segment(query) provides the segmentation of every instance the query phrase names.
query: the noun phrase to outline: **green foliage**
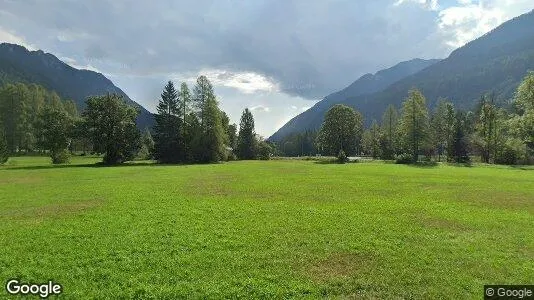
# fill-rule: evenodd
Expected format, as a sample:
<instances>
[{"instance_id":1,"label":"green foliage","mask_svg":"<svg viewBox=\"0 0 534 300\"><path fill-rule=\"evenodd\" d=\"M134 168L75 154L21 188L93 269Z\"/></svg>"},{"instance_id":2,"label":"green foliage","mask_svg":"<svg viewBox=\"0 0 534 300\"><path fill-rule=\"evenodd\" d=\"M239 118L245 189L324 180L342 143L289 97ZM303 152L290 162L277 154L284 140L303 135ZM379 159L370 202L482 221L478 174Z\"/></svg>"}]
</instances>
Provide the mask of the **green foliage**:
<instances>
[{"instance_id":1,"label":"green foliage","mask_svg":"<svg viewBox=\"0 0 534 300\"><path fill-rule=\"evenodd\" d=\"M421 149L427 141L429 128L428 119L428 113L426 105L426 100L422 93L418 90L414 89L409 92L409 95L403 105L403 112L400 126L404 142L404 147L407 151L407 152L412 154L412 160L416 162Z\"/></svg>"},{"instance_id":2,"label":"green foliage","mask_svg":"<svg viewBox=\"0 0 534 300\"><path fill-rule=\"evenodd\" d=\"M448 153L448 160L452 162L461 163L466 163L470 162L469 151L469 139L466 128L469 128L469 117L466 113L461 111L457 111L455 115L455 119L454 132L452 143L450 145Z\"/></svg>"},{"instance_id":3,"label":"green foliage","mask_svg":"<svg viewBox=\"0 0 534 300\"><path fill-rule=\"evenodd\" d=\"M407 153L401 153L403 154L396 155L395 158L395 163L398 164L409 164L414 162L413 159L413 154Z\"/></svg>"},{"instance_id":4,"label":"green foliage","mask_svg":"<svg viewBox=\"0 0 534 300\"><path fill-rule=\"evenodd\" d=\"M132 160L140 147L140 133L136 126L135 122L138 112L136 108L128 105L123 101L122 96L115 94L106 94L108 95L91 97L86 101L87 107L83 114L85 120L89 135L96 153L104 154L104 158L103 162L108 165L121 163L127 161Z\"/></svg>"},{"instance_id":5,"label":"green foliage","mask_svg":"<svg viewBox=\"0 0 534 300\"><path fill-rule=\"evenodd\" d=\"M327 112L322 126L318 136L318 143L326 155L337 155L342 150L350 155L357 153L360 146L363 124L363 119L360 113L356 111L352 108L344 105L335 105Z\"/></svg>"},{"instance_id":6,"label":"green foliage","mask_svg":"<svg viewBox=\"0 0 534 300\"><path fill-rule=\"evenodd\" d=\"M382 136L380 140L381 152L383 159L393 159L395 155L399 150L399 141L397 133L398 123L398 113L394 105L389 105L384 113L382 117L382 124L381 128Z\"/></svg>"},{"instance_id":7,"label":"green foliage","mask_svg":"<svg viewBox=\"0 0 534 300\"><path fill-rule=\"evenodd\" d=\"M260 138L258 142L257 140L257 151L256 149L257 154L257 158L261 160L269 160L274 153L274 148L271 144L266 141Z\"/></svg>"},{"instance_id":8,"label":"green foliage","mask_svg":"<svg viewBox=\"0 0 534 300\"><path fill-rule=\"evenodd\" d=\"M146 129L141 136L141 147L137 156L142 159L146 160L153 159L154 155L155 147L155 143L149 130L147 129Z\"/></svg>"},{"instance_id":9,"label":"green foliage","mask_svg":"<svg viewBox=\"0 0 534 300\"><path fill-rule=\"evenodd\" d=\"M206 101L203 110L203 124L200 124L203 128L201 143L201 149L197 150L201 152L200 161L203 162L217 162L222 160L226 160L226 150L224 146L225 134L222 124L220 111L215 97L209 97Z\"/></svg>"},{"instance_id":10,"label":"green foliage","mask_svg":"<svg viewBox=\"0 0 534 300\"><path fill-rule=\"evenodd\" d=\"M287 135L278 142L276 143L278 147L280 157L281 156L291 157L302 156L314 156L319 153L317 146L317 140L318 132L309 130L302 133L295 133Z\"/></svg>"},{"instance_id":11,"label":"green foliage","mask_svg":"<svg viewBox=\"0 0 534 300\"><path fill-rule=\"evenodd\" d=\"M237 151L239 159L252 159L256 158L256 152L258 147L256 137L254 125L254 119L252 113L247 107L243 112L241 117L238 138L238 151Z\"/></svg>"},{"instance_id":12,"label":"green foliage","mask_svg":"<svg viewBox=\"0 0 534 300\"><path fill-rule=\"evenodd\" d=\"M9 151L8 146L3 130L0 129L0 165L6 163L9 158Z\"/></svg>"},{"instance_id":13,"label":"green foliage","mask_svg":"<svg viewBox=\"0 0 534 300\"><path fill-rule=\"evenodd\" d=\"M440 99L436 108L432 115L430 123L431 127L432 137L432 144L435 148L438 155L438 161L441 161L441 157L451 146L453 142L455 121L455 114L454 105L450 102L444 99Z\"/></svg>"},{"instance_id":14,"label":"green foliage","mask_svg":"<svg viewBox=\"0 0 534 300\"><path fill-rule=\"evenodd\" d=\"M518 134L527 145L532 149L534 149L534 72L529 72L522 82L519 86L515 98L515 103L518 113L516 123L518 131Z\"/></svg>"},{"instance_id":15,"label":"green foliage","mask_svg":"<svg viewBox=\"0 0 534 300\"><path fill-rule=\"evenodd\" d=\"M338 163L344 164L344 163L348 162L348 158L345 152L341 149L338 154L336 158Z\"/></svg>"},{"instance_id":16,"label":"green foliage","mask_svg":"<svg viewBox=\"0 0 534 300\"><path fill-rule=\"evenodd\" d=\"M517 138L509 137L502 146L502 150L498 154L495 159L495 163L500 164L514 165L520 163L524 163L527 156L527 149L525 143L521 139Z\"/></svg>"},{"instance_id":17,"label":"green foliage","mask_svg":"<svg viewBox=\"0 0 534 300\"><path fill-rule=\"evenodd\" d=\"M364 153L376 159L382 156L381 142L382 138L382 134L381 129L374 120L369 130L364 131L362 139L362 146Z\"/></svg>"},{"instance_id":18,"label":"green foliage","mask_svg":"<svg viewBox=\"0 0 534 300\"><path fill-rule=\"evenodd\" d=\"M50 154L53 164L59 164L68 162L69 158L68 148L71 142L74 126L73 118L64 110L55 106L46 106L39 114L39 118L37 128L38 128L39 144L42 149L50 150Z\"/></svg>"},{"instance_id":19,"label":"green foliage","mask_svg":"<svg viewBox=\"0 0 534 300\"><path fill-rule=\"evenodd\" d=\"M55 91L57 98L72 100L80 110L85 107L85 101L88 97L108 93L115 93L123 96L126 103L139 108L141 112L137 120L140 129L153 126L153 119L152 114L133 101L120 89L111 83L108 78L99 73L86 70L77 70L67 65L52 54L48 53L44 53L40 50L36 51L29 51L22 46L11 44L4 44L0 43L0 85L12 83L24 83L29 86L41 86L42 90ZM65 107L70 115L74 116L74 107ZM18 150L25 151L27 146L23 144ZM18 143L17 135L14 140Z\"/></svg>"},{"instance_id":20,"label":"green foliage","mask_svg":"<svg viewBox=\"0 0 534 300\"><path fill-rule=\"evenodd\" d=\"M70 154L68 150L66 149L61 149L59 150L55 150L53 151L51 150L50 154L52 161L53 164L64 164L69 162L70 160Z\"/></svg>"},{"instance_id":21,"label":"green foliage","mask_svg":"<svg viewBox=\"0 0 534 300\"><path fill-rule=\"evenodd\" d=\"M176 163L184 160L185 152L183 138L184 133L183 122L180 116L183 112L183 106L180 110L180 104L178 98L178 94L175 89L173 84L170 80L164 88L159 102L157 108L157 113L155 117L156 124L154 129L155 131L155 138L154 155L157 160L162 163Z\"/></svg>"}]
</instances>

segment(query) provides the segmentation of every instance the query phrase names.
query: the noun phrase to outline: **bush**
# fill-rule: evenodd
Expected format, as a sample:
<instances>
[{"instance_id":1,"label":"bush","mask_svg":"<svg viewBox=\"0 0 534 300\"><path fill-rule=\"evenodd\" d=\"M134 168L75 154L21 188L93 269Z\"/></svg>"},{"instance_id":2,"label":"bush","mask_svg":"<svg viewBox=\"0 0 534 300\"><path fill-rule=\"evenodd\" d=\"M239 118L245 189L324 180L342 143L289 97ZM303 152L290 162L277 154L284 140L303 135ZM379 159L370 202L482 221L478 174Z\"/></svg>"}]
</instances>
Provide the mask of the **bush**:
<instances>
[{"instance_id":1,"label":"bush","mask_svg":"<svg viewBox=\"0 0 534 300\"><path fill-rule=\"evenodd\" d=\"M395 158L395 163L398 164L409 164L413 163L413 157L412 155L407 153L402 153L404 154L396 155Z\"/></svg>"},{"instance_id":2,"label":"bush","mask_svg":"<svg viewBox=\"0 0 534 300\"><path fill-rule=\"evenodd\" d=\"M149 160L153 158L151 153L147 145L143 144L139 150L137 154L137 158L141 160Z\"/></svg>"},{"instance_id":3,"label":"bush","mask_svg":"<svg viewBox=\"0 0 534 300\"><path fill-rule=\"evenodd\" d=\"M227 161L236 161L238 159L234 152L233 151L229 151L227 157Z\"/></svg>"},{"instance_id":4,"label":"bush","mask_svg":"<svg viewBox=\"0 0 534 300\"><path fill-rule=\"evenodd\" d=\"M0 165L6 163L9 157L9 152L8 148L7 143L4 136L0 132Z\"/></svg>"},{"instance_id":5,"label":"bush","mask_svg":"<svg viewBox=\"0 0 534 300\"><path fill-rule=\"evenodd\" d=\"M340 150L337 157L337 162L340 163L344 163L348 162L348 159L344 151L342 150Z\"/></svg>"},{"instance_id":6,"label":"bush","mask_svg":"<svg viewBox=\"0 0 534 300\"><path fill-rule=\"evenodd\" d=\"M521 140L514 138L509 138L505 143L501 152L497 155L495 159L495 163L500 164L514 165L526 158L526 149L525 145Z\"/></svg>"},{"instance_id":7,"label":"bush","mask_svg":"<svg viewBox=\"0 0 534 300\"><path fill-rule=\"evenodd\" d=\"M55 151L51 151L51 156L53 165L54 164L59 164L68 163L70 158L70 154L67 149L63 149L61 150Z\"/></svg>"}]
</instances>

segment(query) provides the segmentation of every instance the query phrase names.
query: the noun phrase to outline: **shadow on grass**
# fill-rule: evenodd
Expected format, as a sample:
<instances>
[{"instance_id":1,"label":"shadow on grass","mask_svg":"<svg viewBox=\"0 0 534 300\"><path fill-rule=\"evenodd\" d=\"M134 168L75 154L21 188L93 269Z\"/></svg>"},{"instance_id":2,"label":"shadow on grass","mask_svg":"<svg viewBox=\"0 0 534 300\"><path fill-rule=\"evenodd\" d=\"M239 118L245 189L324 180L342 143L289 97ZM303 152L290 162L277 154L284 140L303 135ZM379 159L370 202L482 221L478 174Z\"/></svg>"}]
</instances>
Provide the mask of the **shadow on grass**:
<instances>
[{"instance_id":1,"label":"shadow on grass","mask_svg":"<svg viewBox=\"0 0 534 300\"><path fill-rule=\"evenodd\" d=\"M419 162L407 164L403 164L411 167L420 168L435 168L439 166L439 163L437 162L433 162L434 161L430 162Z\"/></svg>"},{"instance_id":2,"label":"shadow on grass","mask_svg":"<svg viewBox=\"0 0 534 300\"><path fill-rule=\"evenodd\" d=\"M514 169L530 171L534 171L534 165L510 165L510 167Z\"/></svg>"},{"instance_id":3,"label":"shadow on grass","mask_svg":"<svg viewBox=\"0 0 534 300\"><path fill-rule=\"evenodd\" d=\"M207 165L214 164L212 165L221 164L220 163L158 163L154 161L148 161L146 162L126 162L121 164L117 164L107 165L102 162L93 163L89 164L68 164L52 165L54 164L46 165L24 166L6 166L0 169L0 171L5 170L38 170L51 169L74 168L96 168L119 167L130 167L141 166L156 167L173 166L182 167L194 165Z\"/></svg>"}]
</instances>

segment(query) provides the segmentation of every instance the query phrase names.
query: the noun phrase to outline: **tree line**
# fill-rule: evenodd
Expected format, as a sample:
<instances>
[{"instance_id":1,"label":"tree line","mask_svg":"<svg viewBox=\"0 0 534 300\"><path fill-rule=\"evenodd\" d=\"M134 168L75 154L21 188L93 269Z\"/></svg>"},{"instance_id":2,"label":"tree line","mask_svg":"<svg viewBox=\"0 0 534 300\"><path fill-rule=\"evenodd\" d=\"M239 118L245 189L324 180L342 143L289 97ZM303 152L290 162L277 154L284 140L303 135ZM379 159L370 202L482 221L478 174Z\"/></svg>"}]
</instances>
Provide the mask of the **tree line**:
<instances>
[{"instance_id":1,"label":"tree line","mask_svg":"<svg viewBox=\"0 0 534 300\"><path fill-rule=\"evenodd\" d=\"M418 89L412 89L399 111L394 105L388 106L380 122L374 120L368 128L364 128L362 114L350 107L338 104L332 107L326 114L320 130L294 134L288 136L277 143L278 154L290 156L313 155L319 154L337 156L343 161L346 156L361 155L407 163L423 160L446 161L460 163L468 163L473 156L479 156L481 161L485 163L510 164L531 164L534 150L534 73L530 72L518 87L510 109L499 107L496 102L494 94L482 95L474 111L464 111L455 108L453 104L445 99L440 99L434 110L428 111L425 97Z\"/></svg>"},{"instance_id":2,"label":"tree line","mask_svg":"<svg viewBox=\"0 0 534 300\"><path fill-rule=\"evenodd\" d=\"M191 92L186 82L182 83L178 91L171 80L166 84L157 107L156 122L154 130L154 148L147 151L148 155L163 163L205 163L239 159L268 159L272 154L272 149L270 145L255 133L254 119L252 113L248 108L243 111L238 129L237 124L230 124L229 118L225 112L220 109L211 82L204 76L200 76Z\"/></svg>"},{"instance_id":3,"label":"tree line","mask_svg":"<svg viewBox=\"0 0 534 300\"><path fill-rule=\"evenodd\" d=\"M242 115L239 130L236 124L231 124L226 113L220 109L212 85L205 76L199 76L192 92L184 82L177 91L171 81L166 84L161 95L155 116L156 124L152 130L146 129L141 133L134 122L139 113L138 109L125 103L120 95L110 94L89 97L85 103L85 109L79 114L73 101L61 99L55 92L51 92L35 84L8 84L0 89L0 164L5 163L10 155L18 155L32 153L47 153L55 164L68 162L71 154L88 152L102 155L104 164L116 164L136 159L155 159L161 163L204 163L238 159L268 159L273 153L272 146L255 133L253 116L249 109L245 109Z\"/></svg>"}]
</instances>

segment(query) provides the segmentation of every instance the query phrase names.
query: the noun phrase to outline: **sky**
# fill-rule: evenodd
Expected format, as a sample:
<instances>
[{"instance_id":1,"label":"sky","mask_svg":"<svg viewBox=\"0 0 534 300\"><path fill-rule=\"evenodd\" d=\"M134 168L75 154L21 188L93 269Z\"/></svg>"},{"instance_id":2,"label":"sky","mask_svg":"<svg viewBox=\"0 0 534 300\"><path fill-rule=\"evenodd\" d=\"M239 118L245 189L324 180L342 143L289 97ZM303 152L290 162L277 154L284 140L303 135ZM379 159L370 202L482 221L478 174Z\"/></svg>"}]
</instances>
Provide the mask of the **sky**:
<instances>
[{"instance_id":1,"label":"sky","mask_svg":"<svg viewBox=\"0 0 534 300\"><path fill-rule=\"evenodd\" d=\"M53 54L70 65L103 73L135 101L154 112L162 89L167 80L172 80L177 86L184 81L192 86L199 75L206 75L213 84L221 107L237 125L241 114L246 107L251 109L255 118L256 133L268 137L293 117L306 110L325 96L345 87L366 73L371 73L414 58L446 58L451 51L480 36L506 21L534 9L532 0L322 0L197 0L193 1L167 0L144 1L104 0L79 1L71 0L0 0L0 41L21 44L32 50L40 49Z\"/></svg>"}]
</instances>

